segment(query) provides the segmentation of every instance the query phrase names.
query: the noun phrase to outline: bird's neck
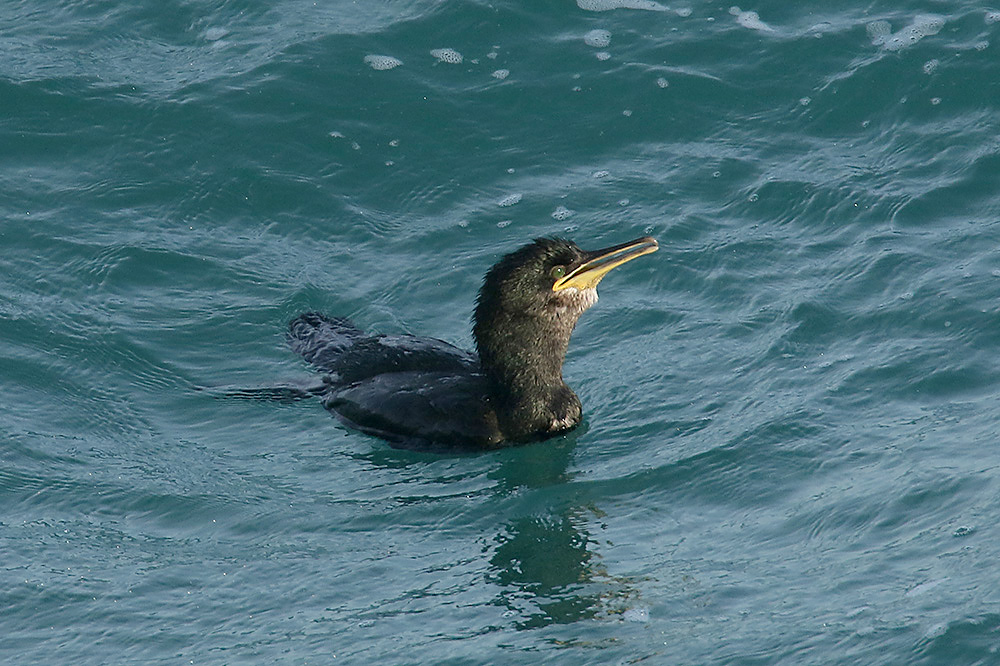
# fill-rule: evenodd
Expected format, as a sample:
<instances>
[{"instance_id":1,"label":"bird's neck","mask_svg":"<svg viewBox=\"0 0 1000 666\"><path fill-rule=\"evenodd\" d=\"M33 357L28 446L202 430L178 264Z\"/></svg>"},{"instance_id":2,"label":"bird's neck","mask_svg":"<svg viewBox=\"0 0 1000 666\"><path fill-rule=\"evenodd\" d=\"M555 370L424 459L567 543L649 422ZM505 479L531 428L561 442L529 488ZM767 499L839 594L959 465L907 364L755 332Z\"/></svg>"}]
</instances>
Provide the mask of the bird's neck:
<instances>
[{"instance_id":1,"label":"bird's neck","mask_svg":"<svg viewBox=\"0 0 1000 666\"><path fill-rule=\"evenodd\" d=\"M576 317L569 321L553 320L549 318L520 314L497 313L496 317L486 322L477 322L475 334L482 370L488 381L491 401L505 436L511 439L522 439L540 436L574 427L581 418L580 401L563 380L562 368Z\"/></svg>"}]
</instances>

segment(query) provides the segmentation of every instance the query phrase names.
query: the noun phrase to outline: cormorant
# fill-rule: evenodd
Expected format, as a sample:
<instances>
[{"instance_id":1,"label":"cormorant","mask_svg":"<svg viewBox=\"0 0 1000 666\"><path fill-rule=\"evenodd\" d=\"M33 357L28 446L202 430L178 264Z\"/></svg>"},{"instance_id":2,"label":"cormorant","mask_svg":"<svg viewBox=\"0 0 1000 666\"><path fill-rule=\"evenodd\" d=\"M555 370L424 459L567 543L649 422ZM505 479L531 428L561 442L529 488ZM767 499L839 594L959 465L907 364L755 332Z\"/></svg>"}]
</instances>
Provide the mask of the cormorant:
<instances>
[{"instance_id":1,"label":"cormorant","mask_svg":"<svg viewBox=\"0 0 1000 666\"><path fill-rule=\"evenodd\" d=\"M503 257L486 275L475 307L473 330L478 356L439 340L408 335L378 335L363 332L347 320L310 312L291 320L287 337L292 348L325 374L322 387L311 391L320 395L325 406L350 426L385 439L398 448L441 449L491 449L545 438L577 427L583 414L579 399L563 380L562 368L570 337L580 315L597 301L597 284L613 268L658 249L656 240L646 237L590 253L565 239L541 238Z\"/></svg>"}]
</instances>

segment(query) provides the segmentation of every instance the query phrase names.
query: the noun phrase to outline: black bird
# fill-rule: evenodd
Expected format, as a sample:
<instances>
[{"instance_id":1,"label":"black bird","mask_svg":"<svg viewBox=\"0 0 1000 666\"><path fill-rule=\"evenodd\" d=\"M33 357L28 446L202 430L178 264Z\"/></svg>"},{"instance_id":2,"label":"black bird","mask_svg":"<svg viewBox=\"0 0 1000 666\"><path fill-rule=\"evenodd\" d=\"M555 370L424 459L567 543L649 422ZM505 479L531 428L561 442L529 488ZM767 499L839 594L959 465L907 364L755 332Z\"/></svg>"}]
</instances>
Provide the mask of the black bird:
<instances>
[{"instance_id":1,"label":"black bird","mask_svg":"<svg viewBox=\"0 0 1000 666\"><path fill-rule=\"evenodd\" d=\"M290 322L288 337L291 347L326 376L322 387L311 392L320 394L325 406L350 426L385 439L398 448L439 449L491 449L548 437L577 427L582 417L581 401L562 379L562 368L570 337L580 315L597 301L597 284L612 268L659 249L655 239L646 237L597 251L585 252L570 240L541 238L507 255L489 270L481 287L473 319L478 356L436 339L403 335L366 334L347 320L307 312Z\"/></svg>"}]
</instances>

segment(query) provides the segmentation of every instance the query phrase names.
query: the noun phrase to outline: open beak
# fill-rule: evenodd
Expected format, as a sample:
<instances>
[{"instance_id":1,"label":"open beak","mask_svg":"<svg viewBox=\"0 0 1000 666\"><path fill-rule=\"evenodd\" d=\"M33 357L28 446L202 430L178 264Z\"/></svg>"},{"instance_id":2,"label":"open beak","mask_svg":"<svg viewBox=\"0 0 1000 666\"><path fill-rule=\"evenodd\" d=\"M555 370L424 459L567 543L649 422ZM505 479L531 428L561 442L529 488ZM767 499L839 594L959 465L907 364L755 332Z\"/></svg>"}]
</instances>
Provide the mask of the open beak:
<instances>
[{"instance_id":1,"label":"open beak","mask_svg":"<svg viewBox=\"0 0 1000 666\"><path fill-rule=\"evenodd\" d=\"M595 288L604 276L614 268L641 256L657 251L658 247L657 241L651 237L644 237L629 242L600 250L586 253L586 260L574 270L554 283L552 290L557 291L570 288L575 288L581 290Z\"/></svg>"}]
</instances>

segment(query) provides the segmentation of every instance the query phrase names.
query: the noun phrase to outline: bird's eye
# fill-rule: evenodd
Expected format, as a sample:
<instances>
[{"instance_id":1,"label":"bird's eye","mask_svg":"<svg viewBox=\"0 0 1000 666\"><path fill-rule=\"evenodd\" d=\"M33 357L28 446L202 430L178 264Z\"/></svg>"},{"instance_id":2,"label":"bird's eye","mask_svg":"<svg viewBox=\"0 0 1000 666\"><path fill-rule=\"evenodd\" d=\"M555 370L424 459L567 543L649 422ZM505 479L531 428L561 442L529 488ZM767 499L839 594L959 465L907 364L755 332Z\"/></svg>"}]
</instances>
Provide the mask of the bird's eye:
<instances>
[{"instance_id":1,"label":"bird's eye","mask_svg":"<svg viewBox=\"0 0 1000 666\"><path fill-rule=\"evenodd\" d=\"M553 279L557 280L563 278L566 274L566 267L560 265L558 266L554 266L550 271L550 275Z\"/></svg>"}]
</instances>

